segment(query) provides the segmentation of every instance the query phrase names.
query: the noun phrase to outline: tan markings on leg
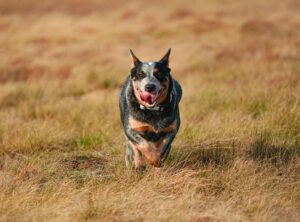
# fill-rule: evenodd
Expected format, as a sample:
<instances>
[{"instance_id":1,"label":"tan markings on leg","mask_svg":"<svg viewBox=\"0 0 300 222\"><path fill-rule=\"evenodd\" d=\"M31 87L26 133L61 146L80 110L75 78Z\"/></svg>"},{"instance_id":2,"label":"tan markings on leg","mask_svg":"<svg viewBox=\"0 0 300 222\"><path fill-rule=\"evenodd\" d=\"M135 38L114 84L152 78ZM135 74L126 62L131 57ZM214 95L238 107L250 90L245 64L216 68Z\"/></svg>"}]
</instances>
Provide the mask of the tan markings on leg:
<instances>
[{"instance_id":1,"label":"tan markings on leg","mask_svg":"<svg viewBox=\"0 0 300 222\"><path fill-rule=\"evenodd\" d=\"M132 143L135 155L135 158L134 157L136 168L139 163L139 159L135 159L140 156L138 152L138 150L142 152L145 157L150 163L150 164L154 166L159 167L161 166L161 159L160 154L164 146L167 142L168 140L165 138L156 143L151 144L146 140L144 138L140 137L140 143ZM135 130L139 133L142 133L146 131L158 133L160 132L164 132L169 133L175 130L176 130L176 126L177 124L176 120L171 124L167 127L161 130L158 130L154 129L154 127L149 124L139 121L130 116L129 119L129 124L131 128Z\"/></svg>"},{"instance_id":2,"label":"tan markings on leg","mask_svg":"<svg viewBox=\"0 0 300 222\"><path fill-rule=\"evenodd\" d=\"M149 162L152 165L156 167L160 167L161 166L161 162L160 153L154 148L155 149L151 148L151 147L149 143L144 143L140 145L138 145L138 148L143 154Z\"/></svg>"},{"instance_id":3,"label":"tan markings on leg","mask_svg":"<svg viewBox=\"0 0 300 222\"><path fill-rule=\"evenodd\" d=\"M161 152L163 148L167 143L167 139L165 137L163 140L162 138L159 142L155 143L156 149L157 147L157 152L161 153Z\"/></svg>"},{"instance_id":4,"label":"tan markings on leg","mask_svg":"<svg viewBox=\"0 0 300 222\"><path fill-rule=\"evenodd\" d=\"M135 168L137 168L141 166L142 164L142 160L140 155L139 150L137 146L137 144L130 142L133 150L134 152L134 160Z\"/></svg>"},{"instance_id":5,"label":"tan markings on leg","mask_svg":"<svg viewBox=\"0 0 300 222\"><path fill-rule=\"evenodd\" d=\"M157 152L160 154L165 146L166 146L169 141L169 139L165 137L166 138L163 138L157 142L155 144ZM164 130L164 131L169 133L176 130L176 119L169 127Z\"/></svg>"}]
</instances>

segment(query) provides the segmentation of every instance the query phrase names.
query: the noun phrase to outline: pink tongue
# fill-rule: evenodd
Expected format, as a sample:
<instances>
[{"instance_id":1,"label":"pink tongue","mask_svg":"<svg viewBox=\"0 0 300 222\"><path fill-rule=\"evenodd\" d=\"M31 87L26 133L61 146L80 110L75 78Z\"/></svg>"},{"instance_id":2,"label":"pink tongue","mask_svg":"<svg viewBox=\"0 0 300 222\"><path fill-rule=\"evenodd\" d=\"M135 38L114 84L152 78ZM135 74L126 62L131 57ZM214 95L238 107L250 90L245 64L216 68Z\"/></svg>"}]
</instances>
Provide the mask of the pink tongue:
<instances>
[{"instance_id":1,"label":"pink tongue","mask_svg":"<svg viewBox=\"0 0 300 222\"><path fill-rule=\"evenodd\" d=\"M156 94L154 94L147 92L141 92L140 95L141 99L145 102L149 103L150 104L154 103L156 98Z\"/></svg>"}]
</instances>

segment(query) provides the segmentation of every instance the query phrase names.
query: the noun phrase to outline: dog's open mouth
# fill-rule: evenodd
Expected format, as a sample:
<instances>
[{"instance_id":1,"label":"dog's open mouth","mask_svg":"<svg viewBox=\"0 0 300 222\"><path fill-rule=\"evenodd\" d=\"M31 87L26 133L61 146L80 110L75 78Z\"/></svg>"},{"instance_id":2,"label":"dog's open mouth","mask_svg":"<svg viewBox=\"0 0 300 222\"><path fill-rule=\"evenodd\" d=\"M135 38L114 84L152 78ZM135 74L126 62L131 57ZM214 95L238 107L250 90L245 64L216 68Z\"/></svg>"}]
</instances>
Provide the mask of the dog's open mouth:
<instances>
[{"instance_id":1,"label":"dog's open mouth","mask_svg":"<svg viewBox=\"0 0 300 222\"><path fill-rule=\"evenodd\" d=\"M140 91L140 99L144 102L145 102L148 107L153 107L155 106L157 101L163 90L162 88L159 92L152 92Z\"/></svg>"}]
</instances>

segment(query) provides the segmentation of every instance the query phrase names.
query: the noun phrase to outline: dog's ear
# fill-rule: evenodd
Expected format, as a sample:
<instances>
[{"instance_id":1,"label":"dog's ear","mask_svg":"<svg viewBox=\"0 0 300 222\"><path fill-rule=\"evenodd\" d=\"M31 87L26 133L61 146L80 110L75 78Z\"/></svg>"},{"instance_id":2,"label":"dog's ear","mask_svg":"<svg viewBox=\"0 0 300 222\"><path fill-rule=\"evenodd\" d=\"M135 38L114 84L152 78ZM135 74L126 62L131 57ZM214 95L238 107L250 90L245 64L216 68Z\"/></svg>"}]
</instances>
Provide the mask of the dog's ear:
<instances>
[{"instance_id":1,"label":"dog's ear","mask_svg":"<svg viewBox=\"0 0 300 222\"><path fill-rule=\"evenodd\" d=\"M131 49L130 48L130 53L132 57L132 63L131 64L132 68L136 67L137 65L141 63L141 62L135 55Z\"/></svg>"},{"instance_id":2,"label":"dog's ear","mask_svg":"<svg viewBox=\"0 0 300 222\"><path fill-rule=\"evenodd\" d=\"M159 61L164 64L168 67L169 67L169 57L171 52L171 48L169 48L165 55L164 54L163 58Z\"/></svg>"}]
</instances>

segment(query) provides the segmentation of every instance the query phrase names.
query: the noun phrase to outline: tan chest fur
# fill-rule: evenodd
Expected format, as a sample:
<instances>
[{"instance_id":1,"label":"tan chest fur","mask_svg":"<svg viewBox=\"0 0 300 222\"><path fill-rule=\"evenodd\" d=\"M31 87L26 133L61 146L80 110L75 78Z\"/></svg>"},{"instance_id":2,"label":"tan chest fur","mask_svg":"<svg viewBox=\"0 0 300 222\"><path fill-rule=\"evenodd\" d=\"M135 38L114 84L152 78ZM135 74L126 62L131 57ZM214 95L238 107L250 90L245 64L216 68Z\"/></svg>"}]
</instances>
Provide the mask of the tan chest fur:
<instances>
[{"instance_id":1,"label":"tan chest fur","mask_svg":"<svg viewBox=\"0 0 300 222\"><path fill-rule=\"evenodd\" d=\"M176 120L169 125L168 127L158 130L156 129L151 125L147 123L143 122L137 120L132 117L129 117L129 124L131 128L141 133L146 132L144 131L158 133L162 132L166 132L167 133L172 131L176 129Z\"/></svg>"}]
</instances>

